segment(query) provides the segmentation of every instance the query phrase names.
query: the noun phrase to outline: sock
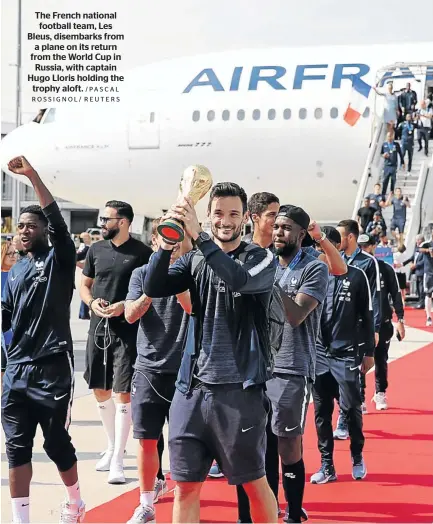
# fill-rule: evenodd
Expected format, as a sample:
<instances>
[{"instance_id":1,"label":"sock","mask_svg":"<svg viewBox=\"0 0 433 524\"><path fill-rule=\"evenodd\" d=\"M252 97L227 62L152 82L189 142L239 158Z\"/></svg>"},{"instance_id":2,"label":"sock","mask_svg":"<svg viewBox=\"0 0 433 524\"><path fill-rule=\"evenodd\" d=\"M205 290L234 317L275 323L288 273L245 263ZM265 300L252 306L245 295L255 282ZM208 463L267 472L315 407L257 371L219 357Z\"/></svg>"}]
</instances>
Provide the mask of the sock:
<instances>
[{"instance_id":1,"label":"sock","mask_svg":"<svg viewBox=\"0 0 433 524\"><path fill-rule=\"evenodd\" d=\"M116 410L114 402L112 398L108 400L103 402L98 403L98 406L101 420L102 420L103 427L107 436L108 442L107 450L112 451L114 450L115 440L115 418Z\"/></svg>"},{"instance_id":2,"label":"sock","mask_svg":"<svg viewBox=\"0 0 433 524\"><path fill-rule=\"evenodd\" d=\"M157 475L157 479L164 481L165 481L165 477L162 470L162 458L164 450L164 439L162 433L159 439L157 445L159 460L159 469Z\"/></svg>"},{"instance_id":3,"label":"sock","mask_svg":"<svg viewBox=\"0 0 433 524\"><path fill-rule=\"evenodd\" d=\"M425 308L427 319L431 318L432 300L432 298L427 296L425 298Z\"/></svg>"},{"instance_id":4,"label":"sock","mask_svg":"<svg viewBox=\"0 0 433 524\"><path fill-rule=\"evenodd\" d=\"M13 518L13 523L30 523L29 514L29 497L22 497L18 498L11 498Z\"/></svg>"},{"instance_id":5,"label":"sock","mask_svg":"<svg viewBox=\"0 0 433 524\"><path fill-rule=\"evenodd\" d=\"M79 483L78 480L74 485L70 486L65 486L67 493L68 504L77 505L75 506L79 507L81 502L81 499Z\"/></svg>"},{"instance_id":6,"label":"sock","mask_svg":"<svg viewBox=\"0 0 433 524\"><path fill-rule=\"evenodd\" d=\"M286 465L282 464L283 478L283 486L286 500L289 507L289 517L296 522L301 522L302 506L305 483L305 468L303 458L298 462L291 465Z\"/></svg>"},{"instance_id":7,"label":"sock","mask_svg":"<svg viewBox=\"0 0 433 524\"><path fill-rule=\"evenodd\" d=\"M140 504L144 507L148 507L153 508L154 506L154 491L148 492L150 491L140 492Z\"/></svg>"},{"instance_id":8,"label":"sock","mask_svg":"<svg viewBox=\"0 0 433 524\"><path fill-rule=\"evenodd\" d=\"M124 404L122 403L116 403L115 426L115 437L114 452L112 461L119 465L123 465L123 457L131 426L131 403Z\"/></svg>"}]
</instances>

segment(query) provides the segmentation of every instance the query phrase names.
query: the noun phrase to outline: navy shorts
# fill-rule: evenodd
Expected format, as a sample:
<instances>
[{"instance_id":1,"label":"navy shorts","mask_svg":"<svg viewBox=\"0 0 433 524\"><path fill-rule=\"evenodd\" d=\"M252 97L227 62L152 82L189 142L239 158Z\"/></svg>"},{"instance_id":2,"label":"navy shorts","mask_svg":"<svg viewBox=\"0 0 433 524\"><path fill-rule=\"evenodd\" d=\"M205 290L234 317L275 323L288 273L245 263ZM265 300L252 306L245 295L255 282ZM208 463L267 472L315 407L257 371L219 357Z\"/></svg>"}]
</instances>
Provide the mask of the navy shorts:
<instances>
[{"instance_id":1,"label":"navy shorts","mask_svg":"<svg viewBox=\"0 0 433 524\"><path fill-rule=\"evenodd\" d=\"M293 438L304 433L307 412L311 394L312 383L310 379L306 377L298 375L274 373L274 377L267 382L267 393L272 405L272 430L274 434L280 437Z\"/></svg>"},{"instance_id":2,"label":"navy shorts","mask_svg":"<svg viewBox=\"0 0 433 524\"><path fill-rule=\"evenodd\" d=\"M1 420L6 439L6 450L10 469L14 468L31 462L33 443L38 423L41 427L44 435L44 448L47 454L56 465L60 471L67 471L74 465L77 460L68 430L71 418L74 382L74 375L72 355L65 352L46 357L30 363L14 364L9 362L3 379L3 389L1 403Z\"/></svg>"},{"instance_id":3,"label":"navy shorts","mask_svg":"<svg viewBox=\"0 0 433 524\"><path fill-rule=\"evenodd\" d=\"M403 218L392 218L391 223L391 228L390 226L391 231L395 231L397 228L400 234L404 232L405 225L405 221L407 221Z\"/></svg>"},{"instance_id":4,"label":"navy shorts","mask_svg":"<svg viewBox=\"0 0 433 524\"><path fill-rule=\"evenodd\" d=\"M112 390L116 393L130 393L131 381L134 371L133 367L137 357L136 342L137 334L133 331L120 335L112 334L104 339L103 335L96 335L90 332L88 336L86 351L86 366L84 377L90 389Z\"/></svg>"},{"instance_id":5,"label":"navy shorts","mask_svg":"<svg viewBox=\"0 0 433 524\"><path fill-rule=\"evenodd\" d=\"M171 478L176 481L187 482L203 482L206 478L213 461L217 461L229 484L234 485L243 484L265 477L266 427L270 404L265 394L264 387L259 386L243 389L242 384L210 385L197 385L187 396L176 390L170 410L169 439L170 464Z\"/></svg>"},{"instance_id":6,"label":"navy shorts","mask_svg":"<svg viewBox=\"0 0 433 524\"><path fill-rule=\"evenodd\" d=\"M162 432L165 422L169 417L169 411L175 390L176 375L161 374L143 370L136 369L132 378L131 393L131 403L133 427L133 438L140 439L158 440Z\"/></svg>"}]
</instances>

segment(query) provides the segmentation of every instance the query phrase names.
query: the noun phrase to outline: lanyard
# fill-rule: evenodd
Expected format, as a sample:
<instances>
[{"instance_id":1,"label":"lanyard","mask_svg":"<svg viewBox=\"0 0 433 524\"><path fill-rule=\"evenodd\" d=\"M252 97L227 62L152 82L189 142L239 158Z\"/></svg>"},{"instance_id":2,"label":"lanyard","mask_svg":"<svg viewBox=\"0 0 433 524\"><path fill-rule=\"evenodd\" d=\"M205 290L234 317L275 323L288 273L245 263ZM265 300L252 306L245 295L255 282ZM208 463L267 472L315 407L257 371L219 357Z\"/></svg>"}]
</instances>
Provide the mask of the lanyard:
<instances>
[{"instance_id":1,"label":"lanyard","mask_svg":"<svg viewBox=\"0 0 433 524\"><path fill-rule=\"evenodd\" d=\"M347 265L351 265L353 261L356 257L361 251L361 250L358 246L356 249L349 259L346 261ZM345 259L345 256L343 251L342 257L343 255L343 259Z\"/></svg>"},{"instance_id":2,"label":"lanyard","mask_svg":"<svg viewBox=\"0 0 433 524\"><path fill-rule=\"evenodd\" d=\"M289 264L285 270L279 282L279 286L282 287L285 283L288 277L289 273L293 270L300 260L302 256L302 250L301 248Z\"/></svg>"}]
</instances>

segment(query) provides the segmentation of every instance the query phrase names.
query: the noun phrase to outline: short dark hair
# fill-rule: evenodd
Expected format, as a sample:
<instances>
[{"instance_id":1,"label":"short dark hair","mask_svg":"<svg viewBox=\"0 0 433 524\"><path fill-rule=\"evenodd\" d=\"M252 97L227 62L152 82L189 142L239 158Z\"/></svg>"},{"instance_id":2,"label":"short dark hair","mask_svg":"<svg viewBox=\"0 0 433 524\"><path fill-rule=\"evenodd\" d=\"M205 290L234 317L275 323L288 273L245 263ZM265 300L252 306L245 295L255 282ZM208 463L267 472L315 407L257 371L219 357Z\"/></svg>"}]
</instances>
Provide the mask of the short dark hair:
<instances>
[{"instance_id":1,"label":"short dark hair","mask_svg":"<svg viewBox=\"0 0 433 524\"><path fill-rule=\"evenodd\" d=\"M116 200L113 200L106 202L105 207L109 207L115 209L116 209L118 216L122 218L126 218L130 222L132 222L134 218L134 214L133 209L131 205L125 202Z\"/></svg>"},{"instance_id":2,"label":"short dark hair","mask_svg":"<svg viewBox=\"0 0 433 524\"><path fill-rule=\"evenodd\" d=\"M358 223L354 220L350 219L340 221L337 225L337 227L341 227L345 229L346 234L353 234L356 238L357 239L359 235L359 227Z\"/></svg>"},{"instance_id":3,"label":"short dark hair","mask_svg":"<svg viewBox=\"0 0 433 524\"><path fill-rule=\"evenodd\" d=\"M243 213L246 213L247 209L247 196L245 190L235 183L229 182L223 182L217 184L212 188L209 199L208 210L210 213L212 201L216 198L229 197L239 197L242 203Z\"/></svg>"},{"instance_id":4,"label":"short dark hair","mask_svg":"<svg viewBox=\"0 0 433 524\"><path fill-rule=\"evenodd\" d=\"M273 203L279 204L280 202L277 196L271 193L267 192L260 192L252 195L248 202L248 210L252 216L254 214L260 215L265 212L269 205Z\"/></svg>"},{"instance_id":5,"label":"short dark hair","mask_svg":"<svg viewBox=\"0 0 433 524\"><path fill-rule=\"evenodd\" d=\"M48 221L42 210L41 206L37 205L30 205L21 210L20 216L21 214L27 213L36 215L41 222L46 226L48 225Z\"/></svg>"},{"instance_id":6,"label":"short dark hair","mask_svg":"<svg viewBox=\"0 0 433 524\"><path fill-rule=\"evenodd\" d=\"M386 232L382 231L379 235L380 238L387 237L387 236Z\"/></svg>"},{"instance_id":7,"label":"short dark hair","mask_svg":"<svg viewBox=\"0 0 433 524\"><path fill-rule=\"evenodd\" d=\"M156 217L152 222L152 226L151 233L156 236L158 233L157 228L161 222L162 218L163 217Z\"/></svg>"}]
</instances>

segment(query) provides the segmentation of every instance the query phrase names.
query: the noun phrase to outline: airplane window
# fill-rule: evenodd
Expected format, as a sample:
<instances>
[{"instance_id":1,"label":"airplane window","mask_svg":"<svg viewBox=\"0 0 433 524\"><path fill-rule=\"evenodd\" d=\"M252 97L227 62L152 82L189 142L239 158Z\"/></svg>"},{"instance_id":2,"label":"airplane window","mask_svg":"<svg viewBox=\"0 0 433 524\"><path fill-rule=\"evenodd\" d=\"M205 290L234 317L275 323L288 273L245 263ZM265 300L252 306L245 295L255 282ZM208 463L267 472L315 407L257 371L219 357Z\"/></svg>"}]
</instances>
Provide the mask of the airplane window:
<instances>
[{"instance_id":1,"label":"airplane window","mask_svg":"<svg viewBox=\"0 0 433 524\"><path fill-rule=\"evenodd\" d=\"M230 112L228 110L224 110L222 113L222 118L224 121L228 121L230 117Z\"/></svg>"},{"instance_id":2,"label":"airplane window","mask_svg":"<svg viewBox=\"0 0 433 524\"><path fill-rule=\"evenodd\" d=\"M367 107L364 112L362 116L365 118L368 118L370 115L370 109L371 108Z\"/></svg>"},{"instance_id":3,"label":"airplane window","mask_svg":"<svg viewBox=\"0 0 433 524\"><path fill-rule=\"evenodd\" d=\"M238 120L244 120L245 116L245 111L241 109L242 110L238 110L237 116Z\"/></svg>"},{"instance_id":4,"label":"airplane window","mask_svg":"<svg viewBox=\"0 0 433 524\"><path fill-rule=\"evenodd\" d=\"M291 110L289 109L285 109L283 113L283 117L285 120L289 120L291 117Z\"/></svg>"},{"instance_id":5,"label":"airplane window","mask_svg":"<svg viewBox=\"0 0 433 524\"><path fill-rule=\"evenodd\" d=\"M155 114L156 113L152 112L150 114L150 123L154 123L155 118Z\"/></svg>"},{"instance_id":6,"label":"airplane window","mask_svg":"<svg viewBox=\"0 0 433 524\"><path fill-rule=\"evenodd\" d=\"M215 118L215 111L211 110L209 112L208 110L207 117L208 121L213 121Z\"/></svg>"},{"instance_id":7,"label":"airplane window","mask_svg":"<svg viewBox=\"0 0 433 524\"><path fill-rule=\"evenodd\" d=\"M275 109L269 109L268 114L268 119L270 120L274 120L276 117L276 113Z\"/></svg>"},{"instance_id":8,"label":"airplane window","mask_svg":"<svg viewBox=\"0 0 433 524\"><path fill-rule=\"evenodd\" d=\"M253 120L259 120L260 118L260 111L259 109L255 109L252 114Z\"/></svg>"},{"instance_id":9,"label":"airplane window","mask_svg":"<svg viewBox=\"0 0 433 524\"><path fill-rule=\"evenodd\" d=\"M332 108L331 108L330 112L330 116L332 119L336 119L338 116L338 112L339 114L338 108L334 107Z\"/></svg>"},{"instance_id":10,"label":"airplane window","mask_svg":"<svg viewBox=\"0 0 433 524\"><path fill-rule=\"evenodd\" d=\"M321 119L322 117L323 112L321 108L316 108L314 114L315 118L317 119Z\"/></svg>"},{"instance_id":11,"label":"airplane window","mask_svg":"<svg viewBox=\"0 0 433 524\"><path fill-rule=\"evenodd\" d=\"M198 122L200 119L200 112L198 111L194 111L192 117L192 118L194 122Z\"/></svg>"},{"instance_id":12,"label":"airplane window","mask_svg":"<svg viewBox=\"0 0 433 524\"><path fill-rule=\"evenodd\" d=\"M299 118L302 119L306 119L307 115L307 110L305 108L301 108L299 111Z\"/></svg>"}]
</instances>

